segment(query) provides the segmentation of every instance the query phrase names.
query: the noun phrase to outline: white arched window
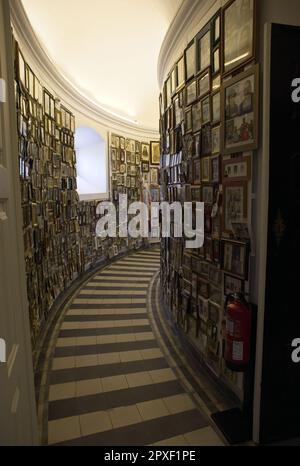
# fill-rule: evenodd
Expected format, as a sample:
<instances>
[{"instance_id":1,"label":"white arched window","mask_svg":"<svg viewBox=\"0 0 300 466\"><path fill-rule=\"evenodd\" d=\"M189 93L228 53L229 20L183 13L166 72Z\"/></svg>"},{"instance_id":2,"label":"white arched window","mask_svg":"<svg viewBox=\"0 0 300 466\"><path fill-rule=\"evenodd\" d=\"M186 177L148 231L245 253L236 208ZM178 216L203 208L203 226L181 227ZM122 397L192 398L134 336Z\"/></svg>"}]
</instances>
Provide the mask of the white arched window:
<instances>
[{"instance_id":1,"label":"white arched window","mask_svg":"<svg viewBox=\"0 0 300 466\"><path fill-rule=\"evenodd\" d=\"M93 200L106 198L108 189L106 146L105 141L94 129L87 127L79 127L75 133L75 146L77 162L77 189L79 194L80 200Z\"/></svg>"}]
</instances>

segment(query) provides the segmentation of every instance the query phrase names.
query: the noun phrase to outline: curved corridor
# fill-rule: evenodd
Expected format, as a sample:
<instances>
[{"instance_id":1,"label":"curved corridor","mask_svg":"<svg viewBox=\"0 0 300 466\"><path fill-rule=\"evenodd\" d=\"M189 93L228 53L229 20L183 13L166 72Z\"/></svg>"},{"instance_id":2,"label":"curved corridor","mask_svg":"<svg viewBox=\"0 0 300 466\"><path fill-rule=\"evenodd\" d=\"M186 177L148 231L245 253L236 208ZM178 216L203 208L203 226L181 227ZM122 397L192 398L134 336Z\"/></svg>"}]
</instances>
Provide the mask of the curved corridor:
<instances>
[{"instance_id":1,"label":"curved corridor","mask_svg":"<svg viewBox=\"0 0 300 466\"><path fill-rule=\"evenodd\" d=\"M65 311L59 331L49 376L49 393L47 433L44 433L44 442L49 444L68 445L220 445L224 444L209 424L208 416L195 403L178 378L161 349L160 337L151 321L152 296L149 290L158 274L160 260L159 249L137 252L114 262L92 277L78 292Z\"/></svg>"}]
</instances>

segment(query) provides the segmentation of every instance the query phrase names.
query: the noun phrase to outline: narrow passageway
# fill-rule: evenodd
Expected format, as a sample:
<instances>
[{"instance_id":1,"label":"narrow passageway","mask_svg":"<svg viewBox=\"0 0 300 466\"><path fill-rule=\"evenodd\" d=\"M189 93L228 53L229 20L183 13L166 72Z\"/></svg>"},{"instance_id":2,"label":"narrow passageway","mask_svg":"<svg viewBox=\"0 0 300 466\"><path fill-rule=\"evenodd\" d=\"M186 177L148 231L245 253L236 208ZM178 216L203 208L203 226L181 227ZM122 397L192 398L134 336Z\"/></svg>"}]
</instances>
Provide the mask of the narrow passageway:
<instances>
[{"instance_id":1,"label":"narrow passageway","mask_svg":"<svg viewBox=\"0 0 300 466\"><path fill-rule=\"evenodd\" d=\"M151 321L151 310L152 300L150 290L153 277L158 274L160 257L158 248L137 252L119 260L104 268L80 289L67 310L59 332L49 377L48 432L48 444L77 445L222 445L222 441L210 425L208 416L198 407L177 376L164 354L157 329Z\"/></svg>"}]
</instances>

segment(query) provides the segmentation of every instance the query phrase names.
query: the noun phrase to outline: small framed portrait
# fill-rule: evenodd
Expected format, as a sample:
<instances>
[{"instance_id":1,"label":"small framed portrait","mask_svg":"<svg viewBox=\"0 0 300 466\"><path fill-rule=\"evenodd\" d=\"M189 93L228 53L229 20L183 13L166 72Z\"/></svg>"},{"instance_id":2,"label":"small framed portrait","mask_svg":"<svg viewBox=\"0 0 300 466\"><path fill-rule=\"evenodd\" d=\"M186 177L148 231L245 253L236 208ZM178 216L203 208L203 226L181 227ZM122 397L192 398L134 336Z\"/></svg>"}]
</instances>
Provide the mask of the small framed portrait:
<instances>
[{"instance_id":1,"label":"small framed portrait","mask_svg":"<svg viewBox=\"0 0 300 466\"><path fill-rule=\"evenodd\" d=\"M134 165L135 165L136 155L134 152L131 152L131 158L130 163ZM120 151L121 153L123 152L125 156L125 151ZM121 156L122 158L122 155Z\"/></svg>"},{"instance_id":2,"label":"small framed portrait","mask_svg":"<svg viewBox=\"0 0 300 466\"><path fill-rule=\"evenodd\" d=\"M187 81L193 77L196 71L196 60L195 41L193 40L188 46L185 51L185 75L186 81Z\"/></svg>"},{"instance_id":3,"label":"small framed portrait","mask_svg":"<svg viewBox=\"0 0 300 466\"><path fill-rule=\"evenodd\" d=\"M237 276L247 281L248 275L249 248L247 243L233 241L224 240L222 243L222 267L224 271Z\"/></svg>"},{"instance_id":4,"label":"small framed portrait","mask_svg":"<svg viewBox=\"0 0 300 466\"><path fill-rule=\"evenodd\" d=\"M247 209L248 204L247 189L247 182L231 182L233 183L224 184L223 189L223 231L227 233L232 233L232 221L233 223L244 221L247 217L248 214Z\"/></svg>"},{"instance_id":5,"label":"small framed portrait","mask_svg":"<svg viewBox=\"0 0 300 466\"><path fill-rule=\"evenodd\" d=\"M149 162L150 160L150 147L148 143L141 143L141 160L144 161Z\"/></svg>"},{"instance_id":6,"label":"small framed portrait","mask_svg":"<svg viewBox=\"0 0 300 466\"><path fill-rule=\"evenodd\" d=\"M212 154L219 154L220 152L220 146L221 140L220 142L221 134L221 130L220 126L217 126L212 128L212 151L211 149Z\"/></svg>"},{"instance_id":7,"label":"small framed portrait","mask_svg":"<svg viewBox=\"0 0 300 466\"><path fill-rule=\"evenodd\" d=\"M250 61L253 59L255 50L255 20L256 0L232 0L224 7L223 14L223 70L224 73L229 73Z\"/></svg>"},{"instance_id":8,"label":"small framed portrait","mask_svg":"<svg viewBox=\"0 0 300 466\"><path fill-rule=\"evenodd\" d=\"M197 56L197 71L200 72L204 70L210 66L211 62L211 35L210 26L208 23L208 26L202 31L200 33L196 38Z\"/></svg>"},{"instance_id":9,"label":"small framed portrait","mask_svg":"<svg viewBox=\"0 0 300 466\"><path fill-rule=\"evenodd\" d=\"M202 171L201 181L204 182L210 182L210 158L208 157L206 157L201 159L202 161L202 167L201 173Z\"/></svg>"},{"instance_id":10,"label":"small framed portrait","mask_svg":"<svg viewBox=\"0 0 300 466\"><path fill-rule=\"evenodd\" d=\"M202 202L204 202L206 204L213 204L214 198L214 190L213 186L207 185L202 185Z\"/></svg>"},{"instance_id":11,"label":"small framed portrait","mask_svg":"<svg viewBox=\"0 0 300 466\"><path fill-rule=\"evenodd\" d=\"M192 105L192 128L194 133L200 131L201 127L202 117L202 108L201 101L199 101Z\"/></svg>"},{"instance_id":12,"label":"small framed portrait","mask_svg":"<svg viewBox=\"0 0 300 466\"><path fill-rule=\"evenodd\" d=\"M120 170L119 170L121 174L125 174L126 172L126 165L125 163L121 163L120 166Z\"/></svg>"},{"instance_id":13,"label":"small framed portrait","mask_svg":"<svg viewBox=\"0 0 300 466\"><path fill-rule=\"evenodd\" d=\"M211 142L212 144L211 135L211 126L209 125L207 125L203 127L201 131L202 137L202 141L201 156L206 156L211 154Z\"/></svg>"},{"instance_id":14,"label":"small framed portrait","mask_svg":"<svg viewBox=\"0 0 300 466\"><path fill-rule=\"evenodd\" d=\"M201 182L201 159L195 159L193 162L193 184L195 185L199 185Z\"/></svg>"},{"instance_id":15,"label":"small framed portrait","mask_svg":"<svg viewBox=\"0 0 300 466\"><path fill-rule=\"evenodd\" d=\"M248 156L236 157L231 157L227 158L223 157L222 170L223 183L234 181L249 181L251 178L251 164L252 158L249 154Z\"/></svg>"},{"instance_id":16,"label":"small framed portrait","mask_svg":"<svg viewBox=\"0 0 300 466\"><path fill-rule=\"evenodd\" d=\"M136 154L140 154L141 150L141 143L139 141L135 141L135 152Z\"/></svg>"},{"instance_id":17,"label":"small framed portrait","mask_svg":"<svg viewBox=\"0 0 300 466\"><path fill-rule=\"evenodd\" d=\"M130 142L130 151L131 153L135 153L136 148L136 144L134 140L131 139Z\"/></svg>"},{"instance_id":18,"label":"small framed portrait","mask_svg":"<svg viewBox=\"0 0 300 466\"><path fill-rule=\"evenodd\" d=\"M226 296L232 293L244 293L245 284L244 284L243 280L242 280L231 275L225 273L224 276L224 295Z\"/></svg>"},{"instance_id":19,"label":"small framed portrait","mask_svg":"<svg viewBox=\"0 0 300 466\"><path fill-rule=\"evenodd\" d=\"M184 62L185 60L184 55L178 60L177 65L177 90L179 90L185 83L185 67Z\"/></svg>"},{"instance_id":20,"label":"small framed portrait","mask_svg":"<svg viewBox=\"0 0 300 466\"><path fill-rule=\"evenodd\" d=\"M220 181L221 177L220 176L220 155L213 157L209 160L211 160L211 182L216 184L221 182Z\"/></svg>"},{"instance_id":21,"label":"small framed portrait","mask_svg":"<svg viewBox=\"0 0 300 466\"><path fill-rule=\"evenodd\" d=\"M192 107L189 107L185 112L184 118L185 134L191 133L192 131Z\"/></svg>"},{"instance_id":22,"label":"small framed portrait","mask_svg":"<svg viewBox=\"0 0 300 466\"><path fill-rule=\"evenodd\" d=\"M201 98L203 97L210 92L211 87L211 83L210 70L208 70L204 72L204 73L198 80L198 97Z\"/></svg>"},{"instance_id":23,"label":"small framed portrait","mask_svg":"<svg viewBox=\"0 0 300 466\"><path fill-rule=\"evenodd\" d=\"M120 149L123 150L125 150L125 139L124 137L120 137L119 140Z\"/></svg>"},{"instance_id":24,"label":"small framed portrait","mask_svg":"<svg viewBox=\"0 0 300 466\"><path fill-rule=\"evenodd\" d=\"M149 162L146 161L142 161L141 164L141 168L142 172L147 173L149 172Z\"/></svg>"},{"instance_id":25,"label":"small framed portrait","mask_svg":"<svg viewBox=\"0 0 300 466\"><path fill-rule=\"evenodd\" d=\"M201 108L202 120L202 124L203 126L211 122L211 112L210 95L203 100L201 102Z\"/></svg>"},{"instance_id":26,"label":"small framed portrait","mask_svg":"<svg viewBox=\"0 0 300 466\"><path fill-rule=\"evenodd\" d=\"M126 152L130 152L131 147L130 140L131 139L126 138L125 143L125 148ZM117 143L117 135L115 138L115 143ZM117 145L116 146L117 148Z\"/></svg>"},{"instance_id":27,"label":"small framed portrait","mask_svg":"<svg viewBox=\"0 0 300 466\"><path fill-rule=\"evenodd\" d=\"M157 168L155 168L151 167L150 172L150 180L151 184L153 184L157 185L158 183L158 173L159 173Z\"/></svg>"},{"instance_id":28,"label":"small framed portrait","mask_svg":"<svg viewBox=\"0 0 300 466\"><path fill-rule=\"evenodd\" d=\"M191 104L197 99L197 81L195 80L188 84L185 89L186 93L185 96L185 100L186 106L190 105Z\"/></svg>"},{"instance_id":29,"label":"small framed portrait","mask_svg":"<svg viewBox=\"0 0 300 466\"><path fill-rule=\"evenodd\" d=\"M160 142L158 141L151 141L150 144L151 163L153 165L159 165L160 163Z\"/></svg>"},{"instance_id":30,"label":"small framed portrait","mask_svg":"<svg viewBox=\"0 0 300 466\"><path fill-rule=\"evenodd\" d=\"M245 151L255 150L258 145L258 77L259 65L256 65L228 81L225 82L222 88L222 111L224 124L222 137L223 153L226 154Z\"/></svg>"},{"instance_id":31,"label":"small framed portrait","mask_svg":"<svg viewBox=\"0 0 300 466\"><path fill-rule=\"evenodd\" d=\"M211 99L212 103L212 124L216 124L216 123L220 122L221 116L221 96L220 92L215 92L217 93L213 94Z\"/></svg>"}]
</instances>

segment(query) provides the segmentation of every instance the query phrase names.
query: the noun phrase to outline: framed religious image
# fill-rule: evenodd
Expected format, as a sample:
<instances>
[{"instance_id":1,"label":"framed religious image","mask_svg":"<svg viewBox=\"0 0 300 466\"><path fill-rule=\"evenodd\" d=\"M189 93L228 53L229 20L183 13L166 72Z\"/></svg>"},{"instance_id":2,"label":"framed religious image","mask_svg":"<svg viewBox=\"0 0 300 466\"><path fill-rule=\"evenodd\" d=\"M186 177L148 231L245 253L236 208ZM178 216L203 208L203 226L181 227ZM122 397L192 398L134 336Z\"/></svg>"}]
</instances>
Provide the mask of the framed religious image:
<instances>
[{"instance_id":1,"label":"framed religious image","mask_svg":"<svg viewBox=\"0 0 300 466\"><path fill-rule=\"evenodd\" d=\"M193 184L195 185L199 185L201 182L201 159L195 159L193 163Z\"/></svg>"},{"instance_id":2,"label":"framed religious image","mask_svg":"<svg viewBox=\"0 0 300 466\"><path fill-rule=\"evenodd\" d=\"M183 56L178 60L177 65L177 90L181 88L185 83L185 71L184 60L184 56Z\"/></svg>"},{"instance_id":3,"label":"framed religious image","mask_svg":"<svg viewBox=\"0 0 300 466\"><path fill-rule=\"evenodd\" d=\"M202 202L205 202L203 203L212 205L214 198L214 190L213 186L202 185Z\"/></svg>"},{"instance_id":4,"label":"framed religious image","mask_svg":"<svg viewBox=\"0 0 300 466\"><path fill-rule=\"evenodd\" d=\"M146 172L145 173L149 172L149 162L143 161L142 160L141 167L142 172Z\"/></svg>"},{"instance_id":5,"label":"framed religious image","mask_svg":"<svg viewBox=\"0 0 300 466\"><path fill-rule=\"evenodd\" d=\"M212 144L211 137L211 127L210 125L206 125L206 126L202 128L201 135L202 133L202 139L201 156L206 156L211 154L211 142Z\"/></svg>"},{"instance_id":6,"label":"framed religious image","mask_svg":"<svg viewBox=\"0 0 300 466\"><path fill-rule=\"evenodd\" d=\"M229 158L230 159L223 158L222 169L223 183L234 181L249 181L251 178L251 156L241 156L243 157Z\"/></svg>"},{"instance_id":7,"label":"framed religious image","mask_svg":"<svg viewBox=\"0 0 300 466\"><path fill-rule=\"evenodd\" d=\"M140 156L140 154L136 154L135 159L135 164L139 166L141 161Z\"/></svg>"},{"instance_id":8,"label":"framed religious image","mask_svg":"<svg viewBox=\"0 0 300 466\"><path fill-rule=\"evenodd\" d=\"M220 122L221 116L221 96L220 92L216 92L216 93L212 95L211 99L212 105L212 124L214 124Z\"/></svg>"},{"instance_id":9,"label":"framed religious image","mask_svg":"<svg viewBox=\"0 0 300 466\"><path fill-rule=\"evenodd\" d=\"M150 144L151 163L153 165L159 165L160 163L160 142L158 141L151 141Z\"/></svg>"},{"instance_id":10,"label":"framed religious image","mask_svg":"<svg viewBox=\"0 0 300 466\"><path fill-rule=\"evenodd\" d=\"M220 136L221 138L220 126L217 126L212 128L212 148L211 150L212 154L219 154L220 152Z\"/></svg>"},{"instance_id":11,"label":"framed religious image","mask_svg":"<svg viewBox=\"0 0 300 466\"><path fill-rule=\"evenodd\" d=\"M195 41L193 40L188 46L186 50L185 51L185 77L186 81L193 77L196 71L196 58L195 45Z\"/></svg>"},{"instance_id":12,"label":"framed religious image","mask_svg":"<svg viewBox=\"0 0 300 466\"><path fill-rule=\"evenodd\" d=\"M226 296L232 293L244 293L244 282L240 279L225 273L224 276L224 295Z\"/></svg>"},{"instance_id":13,"label":"framed religious image","mask_svg":"<svg viewBox=\"0 0 300 466\"><path fill-rule=\"evenodd\" d=\"M211 109L210 100L210 96L208 96L208 97L201 101L201 107L202 121L202 125L206 125L206 124L210 123L211 119Z\"/></svg>"},{"instance_id":14,"label":"framed religious image","mask_svg":"<svg viewBox=\"0 0 300 466\"><path fill-rule=\"evenodd\" d=\"M211 83L210 70L207 70L198 80L198 97L201 98L203 97L210 92Z\"/></svg>"},{"instance_id":15,"label":"framed religious image","mask_svg":"<svg viewBox=\"0 0 300 466\"><path fill-rule=\"evenodd\" d=\"M196 100L197 96L197 81L195 80L188 84L185 89L186 93L185 95L186 99L185 100L186 106L190 105L192 103Z\"/></svg>"},{"instance_id":16,"label":"framed religious image","mask_svg":"<svg viewBox=\"0 0 300 466\"><path fill-rule=\"evenodd\" d=\"M231 241L222 241L222 267L224 271L237 276L247 281L248 272L249 247L246 243Z\"/></svg>"},{"instance_id":17,"label":"framed religious image","mask_svg":"<svg viewBox=\"0 0 300 466\"><path fill-rule=\"evenodd\" d=\"M220 48L218 47L213 51L212 56L212 74L214 75L220 72Z\"/></svg>"},{"instance_id":18,"label":"framed religious image","mask_svg":"<svg viewBox=\"0 0 300 466\"><path fill-rule=\"evenodd\" d=\"M213 157L209 160L211 160L211 182L214 183L219 183L220 181L220 155Z\"/></svg>"},{"instance_id":19,"label":"framed religious image","mask_svg":"<svg viewBox=\"0 0 300 466\"><path fill-rule=\"evenodd\" d=\"M223 72L228 73L253 59L255 50L255 20L256 0L232 0L224 7L223 14Z\"/></svg>"},{"instance_id":20,"label":"framed religious image","mask_svg":"<svg viewBox=\"0 0 300 466\"><path fill-rule=\"evenodd\" d=\"M225 82L222 88L222 111L224 124L222 133L223 154L252 150L256 149L258 144L258 72L259 68L256 64L255 66L228 81Z\"/></svg>"},{"instance_id":21,"label":"framed religious image","mask_svg":"<svg viewBox=\"0 0 300 466\"><path fill-rule=\"evenodd\" d=\"M187 109L186 109L184 117L185 117L184 120L185 130L185 134L191 133L192 131L192 108L190 107Z\"/></svg>"},{"instance_id":22,"label":"framed religious image","mask_svg":"<svg viewBox=\"0 0 300 466\"><path fill-rule=\"evenodd\" d=\"M135 141L135 150L136 154L140 154L141 150L141 143L139 141Z\"/></svg>"},{"instance_id":23,"label":"framed religious image","mask_svg":"<svg viewBox=\"0 0 300 466\"><path fill-rule=\"evenodd\" d=\"M149 162L150 158L150 147L148 143L141 143L141 160Z\"/></svg>"},{"instance_id":24,"label":"framed religious image","mask_svg":"<svg viewBox=\"0 0 300 466\"><path fill-rule=\"evenodd\" d=\"M158 184L158 169L156 168L151 167L150 170L150 178L151 184Z\"/></svg>"},{"instance_id":25,"label":"framed religious image","mask_svg":"<svg viewBox=\"0 0 300 466\"><path fill-rule=\"evenodd\" d=\"M248 203L247 192L247 182L231 182L233 183L223 185L223 231L228 233L232 233L232 222L239 222L247 219L247 207Z\"/></svg>"},{"instance_id":26,"label":"framed religious image","mask_svg":"<svg viewBox=\"0 0 300 466\"><path fill-rule=\"evenodd\" d=\"M200 131L201 127L202 116L202 112L201 101L197 101L192 107L192 128L194 133Z\"/></svg>"},{"instance_id":27,"label":"framed religious image","mask_svg":"<svg viewBox=\"0 0 300 466\"><path fill-rule=\"evenodd\" d=\"M211 62L211 38L210 25L208 24L206 28L202 31L200 32L196 38L197 56L197 71L200 72L204 70L210 66Z\"/></svg>"},{"instance_id":28,"label":"framed religious image","mask_svg":"<svg viewBox=\"0 0 300 466\"><path fill-rule=\"evenodd\" d=\"M210 182L210 158L208 157L202 159L202 168L201 173L202 171L201 181L204 182Z\"/></svg>"}]
</instances>

